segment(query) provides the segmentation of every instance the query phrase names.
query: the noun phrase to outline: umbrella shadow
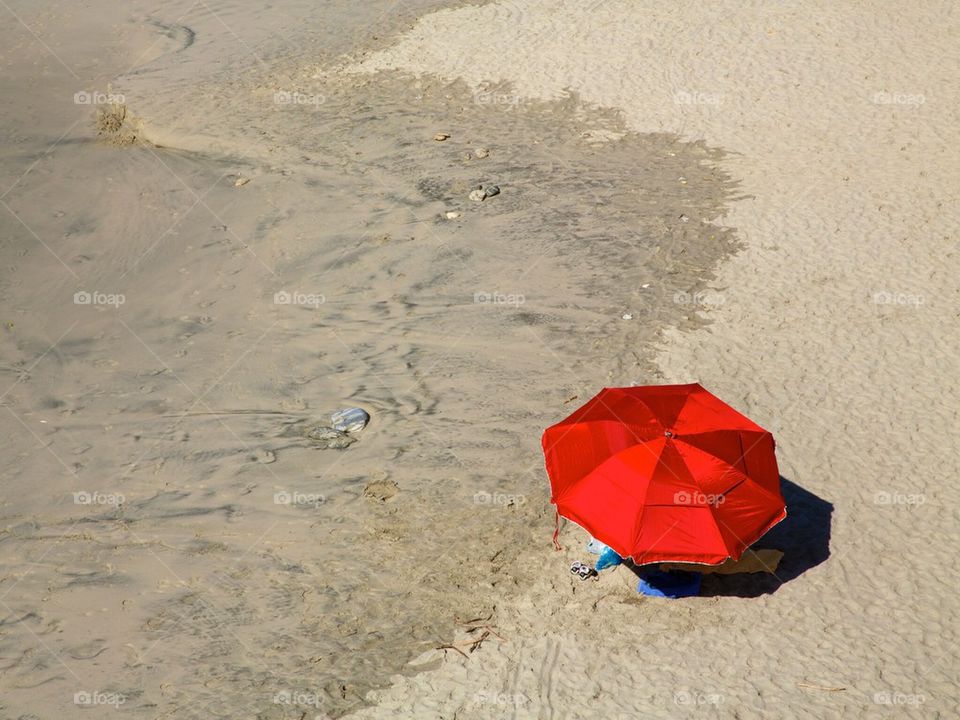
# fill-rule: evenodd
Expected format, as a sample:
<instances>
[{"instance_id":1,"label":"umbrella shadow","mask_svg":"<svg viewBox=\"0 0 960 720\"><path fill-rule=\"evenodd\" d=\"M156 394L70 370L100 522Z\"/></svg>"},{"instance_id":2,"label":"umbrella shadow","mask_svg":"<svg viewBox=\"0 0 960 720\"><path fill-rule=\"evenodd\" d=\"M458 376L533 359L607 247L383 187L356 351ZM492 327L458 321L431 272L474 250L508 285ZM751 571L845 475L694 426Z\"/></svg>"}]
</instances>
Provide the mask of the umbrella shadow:
<instances>
[{"instance_id":1,"label":"umbrella shadow","mask_svg":"<svg viewBox=\"0 0 960 720\"><path fill-rule=\"evenodd\" d=\"M783 551L784 555L775 573L746 573L726 575L714 574L704 574L702 581L700 597L728 596L750 598L774 593L783 585L823 562L829 557L831 519L834 507L831 503L819 497L781 476L781 490L787 506L787 517L753 545L752 549L774 548ZM625 563L638 577L644 568Z\"/></svg>"},{"instance_id":2,"label":"umbrella shadow","mask_svg":"<svg viewBox=\"0 0 960 720\"><path fill-rule=\"evenodd\" d=\"M704 575L700 596L730 596L750 598L774 593L784 584L793 580L810 569L824 562L830 555L831 518L834 508L832 504L781 476L781 490L787 506L787 517L753 545L751 549L772 548L782 550L784 555L774 574L760 573L725 575L714 574Z\"/></svg>"}]
</instances>

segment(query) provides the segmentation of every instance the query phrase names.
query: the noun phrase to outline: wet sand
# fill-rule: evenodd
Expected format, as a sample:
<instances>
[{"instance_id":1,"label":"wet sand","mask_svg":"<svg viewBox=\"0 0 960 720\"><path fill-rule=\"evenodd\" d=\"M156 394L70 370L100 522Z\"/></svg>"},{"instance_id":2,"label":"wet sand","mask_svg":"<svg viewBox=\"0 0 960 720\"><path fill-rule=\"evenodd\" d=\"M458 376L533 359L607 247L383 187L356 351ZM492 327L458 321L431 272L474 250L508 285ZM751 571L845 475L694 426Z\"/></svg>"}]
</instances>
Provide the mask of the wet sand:
<instances>
[{"instance_id":1,"label":"wet sand","mask_svg":"<svg viewBox=\"0 0 960 720\"><path fill-rule=\"evenodd\" d=\"M362 706L396 674L439 667L465 621L482 617L494 629L507 599L520 600L548 563L566 569L548 550L553 520L539 453L539 430L606 382L657 382L650 346L666 324L694 328L705 323L674 298L703 291L716 265L739 246L732 230L716 224L737 192L719 149L667 133L633 134L615 114L586 106L575 96L551 102L520 98L508 84L476 91L462 83L388 73L372 78L303 60L326 37L228 62L210 17L192 24L165 10L162 17L128 25L125 39L149 60L91 90L117 102L75 106L72 78L43 84L36 127L18 113L4 120L22 135L3 163L10 242L4 249L6 424L13 440L6 464L3 604L6 711L25 714L43 705L69 717L102 703L139 716L301 717L303 711L334 717ZM373 418L358 442L343 450L318 448L305 433L335 408L363 406ZM480 203L468 199L471 189L496 184L501 192ZM254 13L224 22L255 27Z\"/></svg>"}]
</instances>

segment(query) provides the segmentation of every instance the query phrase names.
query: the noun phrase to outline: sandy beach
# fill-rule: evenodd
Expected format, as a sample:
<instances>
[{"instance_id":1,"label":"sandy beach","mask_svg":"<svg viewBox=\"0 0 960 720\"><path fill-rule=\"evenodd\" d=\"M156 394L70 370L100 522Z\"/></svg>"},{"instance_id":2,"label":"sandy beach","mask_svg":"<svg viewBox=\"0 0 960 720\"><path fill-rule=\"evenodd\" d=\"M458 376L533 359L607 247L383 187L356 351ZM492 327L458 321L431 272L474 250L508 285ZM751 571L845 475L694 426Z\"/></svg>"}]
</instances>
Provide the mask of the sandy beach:
<instances>
[{"instance_id":1,"label":"sandy beach","mask_svg":"<svg viewBox=\"0 0 960 720\"><path fill-rule=\"evenodd\" d=\"M0 717L512 718L953 718L959 711L956 576L960 518L952 499L958 473L960 85L955 72L960 18L944 4L632 3L623 0L370 3L283 1L252 8L235 1L0 2L0 82L8 101L0 110L0 257L2 422L8 446L0 467ZM785 553L775 574L706 575L700 597L668 601L638 595L635 576L623 566L581 583L567 568L586 557L586 532L565 523L558 552L539 435L604 386L699 382L774 433L788 517L756 545ZM326 447L316 428L347 406L366 409L372 420L347 448ZM495 186L500 192L476 202L470 192Z\"/></svg>"}]
</instances>

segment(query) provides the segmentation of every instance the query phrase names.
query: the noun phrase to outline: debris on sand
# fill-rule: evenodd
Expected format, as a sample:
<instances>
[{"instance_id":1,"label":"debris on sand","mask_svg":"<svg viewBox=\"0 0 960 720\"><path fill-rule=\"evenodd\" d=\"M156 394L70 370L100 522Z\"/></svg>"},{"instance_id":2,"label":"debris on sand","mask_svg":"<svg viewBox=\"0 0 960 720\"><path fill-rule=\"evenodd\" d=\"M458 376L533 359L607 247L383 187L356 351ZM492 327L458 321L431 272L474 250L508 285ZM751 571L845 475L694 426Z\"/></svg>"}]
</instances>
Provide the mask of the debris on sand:
<instances>
[{"instance_id":1,"label":"debris on sand","mask_svg":"<svg viewBox=\"0 0 960 720\"><path fill-rule=\"evenodd\" d=\"M258 449L254 455L254 459L261 464L270 464L276 461L276 454L270 450Z\"/></svg>"},{"instance_id":2,"label":"debris on sand","mask_svg":"<svg viewBox=\"0 0 960 720\"><path fill-rule=\"evenodd\" d=\"M130 119L128 115L126 105L122 104L110 104L97 109L95 124L99 138L114 146L125 146L134 144L137 139L136 133L131 127Z\"/></svg>"},{"instance_id":3,"label":"debris on sand","mask_svg":"<svg viewBox=\"0 0 960 720\"><path fill-rule=\"evenodd\" d=\"M356 442L356 438L345 432L323 425L314 425L306 428L304 435L316 447L323 449L344 449Z\"/></svg>"},{"instance_id":4,"label":"debris on sand","mask_svg":"<svg viewBox=\"0 0 960 720\"><path fill-rule=\"evenodd\" d=\"M331 425L333 429L343 432L350 433L354 433L362 431L370 420L369 414L361 408L348 408L331 413Z\"/></svg>"},{"instance_id":5,"label":"debris on sand","mask_svg":"<svg viewBox=\"0 0 960 720\"><path fill-rule=\"evenodd\" d=\"M380 479L372 482L366 485L363 492L364 497L372 500L376 500L380 502L385 502L393 498L399 492L399 487L396 482L386 479Z\"/></svg>"},{"instance_id":6,"label":"debris on sand","mask_svg":"<svg viewBox=\"0 0 960 720\"><path fill-rule=\"evenodd\" d=\"M434 135L434 140L440 142L447 140L451 137L448 133L439 132Z\"/></svg>"},{"instance_id":7,"label":"debris on sand","mask_svg":"<svg viewBox=\"0 0 960 720\"><path fill-rule=\"evenodd\" d=\"M500 189L497 185L492 185L485 187L481 185L469 193L469 199L476 202L481 202L486 199L500 194Z\"/></svg>"}]
</instances>

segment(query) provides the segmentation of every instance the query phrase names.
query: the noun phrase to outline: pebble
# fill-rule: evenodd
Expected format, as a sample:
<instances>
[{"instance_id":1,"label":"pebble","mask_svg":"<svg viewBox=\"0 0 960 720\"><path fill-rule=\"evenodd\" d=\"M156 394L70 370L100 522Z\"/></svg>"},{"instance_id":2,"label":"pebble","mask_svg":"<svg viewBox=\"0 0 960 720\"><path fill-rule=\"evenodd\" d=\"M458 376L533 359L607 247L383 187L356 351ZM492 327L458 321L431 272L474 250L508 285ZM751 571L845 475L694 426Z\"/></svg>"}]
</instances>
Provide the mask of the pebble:
<instances>
[{"instance_id":1,"label":"pebble","mask_svg":"<svg viewBox=\"0 0 960 720\"><path fill-rule=\"evenodd\" d=\"M461 214L459 212L455 211L449 211L445 213L445 217L448 219L454 219L459 218Z\"/></svg>"},{"instance_id":2,"label":"pebble","mask_svg":"<svg viewBox=\"0 0 960 720\"><path fill-rule=\"evenodd\" d=\"M242 187L250 182L249 178L242 177L238 177L234 182L235 187Z\"/></svg>"},{"instance_id":3,"label":"pebble","mask_svg":"<svg viewBox=\"0 0 960 720\"><path fill-rule=\"evenodd\" d=\"M499 186L491 185L486 187L480 186L471 192L469 196L470 199L477 202L481 202L487 198L495 196L501 193Z\"/></svg>"},{"instance_id":4,"label":"pebble","mask_svg":"<svg viewBox=\"0 0 960 720\"><path fill-rule=\"evenodd\" d=\"M629 313L625 313L621 316L623 320L631 320L633 319L633 315Z\"/></svg>"},{"instance_id":5,"label":"pebble","mask_svg":"<svg viewBox=\"0 0 960 720\"><path fill-rule=\"evenodd\" d=\"M470 193L469 198L474 201L480 202L490 197L496 196L501 192L499 187L495 185L492 185L485 187L481 185Z\"/></svg>"},{"instance_id":6,"label":"pebble","mask_svg":"<svg viewBox=\"0 0 960 720\"><path fill-rule=\"evenodd\" d=\"M474 152L474 156L479 159L483 159L489 156L489 151L485 148L477 148Z\"/></svg>"},{"instance_id":7,"label":"pebble","mask_svg":"<svg viewBox=\"0 0 960 720\"><path fill-rule=\"evenodd\" d=\"M435 134L434 139L436 141L441 142L451 137L449 134L440 132Z\"/></svg>"}]
</instances>

